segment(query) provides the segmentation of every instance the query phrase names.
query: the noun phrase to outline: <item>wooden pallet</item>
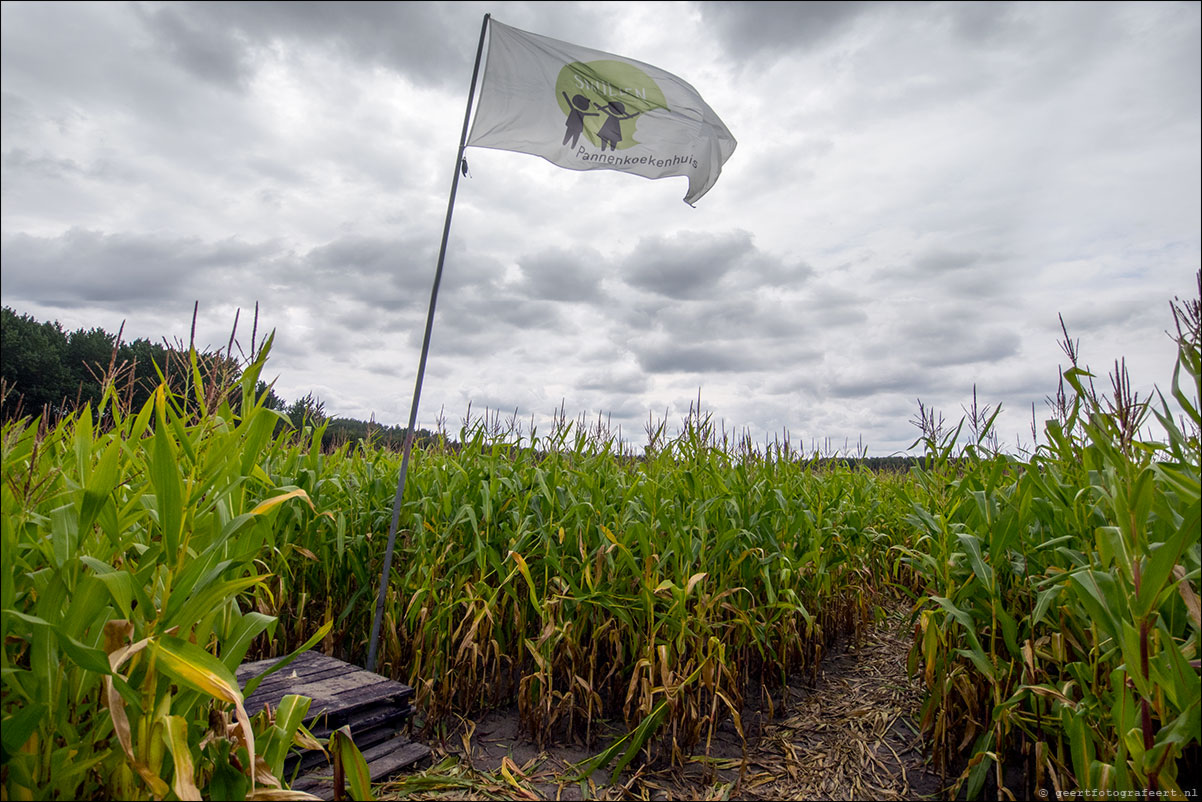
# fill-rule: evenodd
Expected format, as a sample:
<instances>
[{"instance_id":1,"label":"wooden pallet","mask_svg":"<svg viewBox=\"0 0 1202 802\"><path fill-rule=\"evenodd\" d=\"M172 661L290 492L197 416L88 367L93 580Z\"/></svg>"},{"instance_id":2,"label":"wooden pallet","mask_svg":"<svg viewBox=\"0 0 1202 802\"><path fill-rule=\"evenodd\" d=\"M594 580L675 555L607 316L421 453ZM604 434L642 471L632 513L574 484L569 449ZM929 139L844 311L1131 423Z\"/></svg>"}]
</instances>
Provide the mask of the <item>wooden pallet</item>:
<instances>
[{"instance_id":1,"label":"wooden pallet","mask_svg":"<svg viewBox=\"0 0 1202 802\"><path fill-rule=\"evenodd\" d=\"M320 653L305 652L279 671L266 678L244 702L248 713L253 714L267 705L275 709L285 694L304 695L312 700L305 724L317 738L323 738L345 725L349 725L354 743L364 754L373 781L379 781L428 757L429 747L411 741L400 732L411 718L413 688ZM285 764L285 774L292 777L299 767L300 776L290 787L327 799L333 799L331 771L326 757L317 749L291 753ZM276 663L278 658L243 664L235 674L241 686Z\"/></svg>"}]
</instances>

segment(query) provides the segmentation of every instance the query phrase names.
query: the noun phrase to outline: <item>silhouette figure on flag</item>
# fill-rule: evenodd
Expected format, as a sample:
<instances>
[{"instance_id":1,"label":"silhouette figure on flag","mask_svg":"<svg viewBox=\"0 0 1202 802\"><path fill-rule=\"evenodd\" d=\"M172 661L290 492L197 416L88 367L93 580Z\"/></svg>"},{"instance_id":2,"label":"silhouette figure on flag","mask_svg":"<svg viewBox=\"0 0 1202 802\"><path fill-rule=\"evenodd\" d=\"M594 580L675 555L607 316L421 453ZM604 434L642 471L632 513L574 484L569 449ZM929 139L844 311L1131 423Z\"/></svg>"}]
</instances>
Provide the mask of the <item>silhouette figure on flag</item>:
<instances>
[{"instance_id":1,"label":"silhouette figure on flag","mask_svg":"<svg viewBox=\"0 0 1202 802\"><path fill-rule=\"evenodd\" d=\"M597 135L601 141L601 149L604 153L607 143L610 150L616 150L616 144L622 140L621 121L634 118L641 112L635 112L627 114L625 106L621 101L613 100L603 106L598 106L599 110L606 113L607 118Z\"/></svg>"},{"instance_id":2,"label":"silhouette figure on flag","mask_svg":"<svg viewBox=\"0 0 1202 802\"><path fill-rule=\"evenodd\" d=\"M571 110L566 122L566 130L562 144L568 144L570 139L571 147L576 148L578 139L584 128L584 116L600 116L595 112L587 112L591 102L585 96L578 94L569 99L565 91L563 95Z\"/></svg>"}]
</instances>

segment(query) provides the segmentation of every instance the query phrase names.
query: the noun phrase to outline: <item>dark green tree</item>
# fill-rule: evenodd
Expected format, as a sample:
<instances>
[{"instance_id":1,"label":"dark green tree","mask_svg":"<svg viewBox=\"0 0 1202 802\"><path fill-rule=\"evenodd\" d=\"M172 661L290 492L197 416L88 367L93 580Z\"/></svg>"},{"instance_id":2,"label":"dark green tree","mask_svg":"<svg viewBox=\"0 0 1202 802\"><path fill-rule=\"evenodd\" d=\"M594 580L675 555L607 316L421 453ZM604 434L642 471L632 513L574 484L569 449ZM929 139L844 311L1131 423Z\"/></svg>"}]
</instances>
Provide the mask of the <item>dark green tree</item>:
<instances>
[{"instance_id":1,"label":"dark green tree","mask_svg":"<svg viewBox=\"0 0 1202 802\"><path fill-rule=\"evenodd\" d=\"M62 364L67 346L67 339L58 323L40 323L28 315L18 315L8 307L4 307L0 319L0 374L11 397L5 402L21 400L19 405L25 414L39 415L45 407L55 413L62 407L69 392L69 375Z\"/></svg>"},{"instance_id":2,"label":"dark green tree","mask_svg":"<svg viewBox=\"0 0 1202 802\"><path fill-rule=\"evenodd\" d=\"M317 426L324 422L326 418L324 403L311 392L305 396L296 400L287 408L286 413L295 429L302 432L305 426Z\"/></svg>"},{"instance_id":3,"label":"dark green tree","mask_svg":"<svg viewBox=\"0 0 1202 802\"><path fill-rule=\"evenodd\" d=\"M273 387L270 387L266 381L261 380L256 383L256 395L262 397L265 393L264 407L276 411L284 411L286 407L286 402L276 394Z\"/></svg>"},{"instance_id":4,"label":"dark green tree","mask_svg":"<svg viewBox=\"0 0 1202 802\"><path fill-rule=\"evenodd\" d=\"M98 328L87 330L81 328L67 336L66 346L64 350L62 367L69 385L74 388L74 395L67 396L73 407L89 403L94 407L99 403L102 392L101 382L105 377L113 360L116 337Z\"/></svg>"},{"instance_id":5,"label":"dark green tree","mask_svg":"<svg viewBox=\"0 0 1202 802\"><path fill-rule=\"evenodd\" d=\"M5 394L0 412L5 417L42 414L45 409L53 417L68 413L85 403L97 404L102 397L105 381L111 381L118 405L127 410L140 410L164 380L175 394L194 401L193 380L188 349L142 338L118 344L117 337L99 328L79 329L67 335L58 322L41 322L3 306L0 322L0 376ZM322 447L332 449L347 443L369 443L373 446L398 451L404 447L406 427L327 416L324 403L311 392L288 404L263 380L255 386L266 407L284 414L289 420L279 420L277 431L290 427L302 433L306 427L323 426ZM216 403L218 394L232 387L241 371L237 360L219 350L199 353L196 360L206 393L206 404ZM435 435L426 430L419 430L415 439L418 445L432 441ZM233 392L227 400L236 408L241 402L240 393Z\"/></svg>"}]
</instances>

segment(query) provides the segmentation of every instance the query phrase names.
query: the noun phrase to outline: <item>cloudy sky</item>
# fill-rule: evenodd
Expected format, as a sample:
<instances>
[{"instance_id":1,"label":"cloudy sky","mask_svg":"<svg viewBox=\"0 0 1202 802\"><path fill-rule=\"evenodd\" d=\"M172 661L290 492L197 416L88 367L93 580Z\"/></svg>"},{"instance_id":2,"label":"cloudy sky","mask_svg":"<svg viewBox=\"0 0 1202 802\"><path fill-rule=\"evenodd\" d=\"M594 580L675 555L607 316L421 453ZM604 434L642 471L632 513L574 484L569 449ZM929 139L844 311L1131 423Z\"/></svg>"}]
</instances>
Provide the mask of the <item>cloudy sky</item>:
<instances>
[{"instance_id":1,"label":"cloudy sky","mask_svg":"<svg viewBox=\"0 0 1202 802\"><path fill-rule=\"evenodd\" d=\"M441 410L455 428L467 410L498 409L544 425L554 411L607 417L637 443L649 418L675 425L696 398L730 431L837 449L863 444L872 455L903 451L914 439L918 398L954 423L972 399L1002 406L1002 443L1030 445L1031 404L1041 421L1065 357L1057 345L1061 313L1088 362L1103 375L1123 356L1142 396L1171 379L1170 299L1194 295L1200 260L1200 4L1188 3L285 3L4 3L2 7L2 300L19 313L138 337L187 339L194 302L199 302L198 344L224 346L238 308L243 343L257 301L261 328L278 332L267 370L287 401L313 392L332 414L399 424L406 420L481 19L486 11L511 26L648 62L694 85L739 141L717 184L693 209L683 203L685 178L651 180L611 171L573 172L518 153L468 148L471 175L460 185L418 422L431 427Z\"/></svg>"}]
</instances>

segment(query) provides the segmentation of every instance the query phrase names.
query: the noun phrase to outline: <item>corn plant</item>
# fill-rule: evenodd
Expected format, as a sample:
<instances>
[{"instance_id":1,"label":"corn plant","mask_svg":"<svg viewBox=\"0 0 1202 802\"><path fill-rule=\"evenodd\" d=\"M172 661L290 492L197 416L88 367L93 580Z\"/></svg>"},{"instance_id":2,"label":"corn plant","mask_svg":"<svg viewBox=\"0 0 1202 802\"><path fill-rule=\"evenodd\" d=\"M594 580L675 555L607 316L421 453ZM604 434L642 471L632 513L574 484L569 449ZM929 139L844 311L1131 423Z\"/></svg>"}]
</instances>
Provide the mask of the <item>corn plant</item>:
<instances>
[{"instance_id":1,"label":"corn plant","mask_svg":"<svg viewBox=\"0 0 1202 802\"><path fill-rule=\"evenodd\" d=\"M1077 348L1066 336L1066 352L1074 364L1063 374L1060 414L1045 425L1046 442L1028 463L981 449L979 439L958 455L954 452L957 433L926 438L928 459L913 489L911 520L920 537L900 549L927 585L929 597L917 610L912 667L923 674L929 690L923 721L944 768L965 756L960 782L970 798L980 795L991 773L996 794L1013 797L1002 768L1015 759L1027 767L1027 797L1037 790L1184 794L1177 768L1188 751L1198 749L1199 713L1198 639L1199 520L1198 388L1201 372L1196 305L1176 306L1178 359L1171 392L1185 416L1175 420L1164 397L1155 415L1165 435L1161 442L1139 436L1152 408L1131 391L1124 363L1115 365L1110 396L1096 393L1090 372L1076 364Z\"/></svg>"},{"instance_id":2,"label":"corn plant","mask_svg":"<svg viewBox=\"0 0 1202 802\"><path fill-rule=\"evenodd\" d=\"M29 418L6 424L0 437L3 589L0 599L0 632L3 636L3 780L5 798L235 798L287 795L264 755L264 730L253 727L233 672L256 639L270 636L276 621L253 608L254 594L271 576L259 558L272 547L274 521L288 504L307 500L303 489L275 486L257 461L273 436L276 417L254 393L266 348L230 392L205 385L194 351L191 355L193 397L178 397L162 385L139 411L127 413L115 399L111 383L95 413L89 406L51 426ZM280 739L267 741L278 754Z\"/></svg>"},{"instance_id":3,"label":"corn plant","mask_svg":"<svg viewBox=\"0 0 1202 802\"><path fill-rule=\"evenodd\" d=\"M797 454L728 448L705 415L695 414L676 438L657 438L642 458L627 453L611 434L566 422L528 437L478 421L465 423L455 447L433 446L413 452L397 556L385 603L381 670L413 685L428 727L495 705L516 703L529 735L539 740L574 735L591 742L600 718L624 720L633 732L617 763L661 739L665 754L680 762L695 748L708 749L718 724L727 719L739 729L747 692L770 698L796 670L816 671L825 648L837 637L853 636L873 616L876 595L897 576L898 562L888 548L905 524L892 505L891 481L849 468L822 468ZM371 613L368 596L373 586L399 460L366 447L321 453L318 430L268 460L273 482L304 488L326 520L300 504L280 513L272 594L282 624L278 648L290 648L293 629L312 605L340 622L332 647L352 663L363 659Z\"/></svg>"}]
</instances>

